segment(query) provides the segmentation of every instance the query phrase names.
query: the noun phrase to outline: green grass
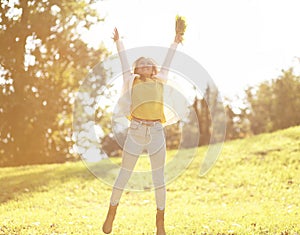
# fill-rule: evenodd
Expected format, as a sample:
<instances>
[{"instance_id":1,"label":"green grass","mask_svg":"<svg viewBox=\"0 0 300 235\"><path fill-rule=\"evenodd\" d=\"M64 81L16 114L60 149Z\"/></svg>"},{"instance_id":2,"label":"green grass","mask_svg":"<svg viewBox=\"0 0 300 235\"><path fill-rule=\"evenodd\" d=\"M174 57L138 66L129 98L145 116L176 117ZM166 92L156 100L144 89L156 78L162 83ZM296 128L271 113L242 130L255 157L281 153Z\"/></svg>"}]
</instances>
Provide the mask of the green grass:
<instances>
[{"instance_id":1,"label":"green grass","mask_svg":"<svg viewBox=\"0 0 300 235\"><path fill-rule=\"evenodd\" d=\"M225 143L219 159L213 169L204 177L199 177L200 165L207 148L199 148L198 153L186 171L174 181L167 185L167 203L165 223L167 234L280 234L284 235L289 234L296 235L300 233L300 126L273 133ZM52 234L102 234L101 227L106 215L111 191L111 187L93 176L82 162L73 163L7 168L0 168L0 234ZM149 190L141 192L125 191L120 202L112 234L154 234L155 228L155 205L154 192ZM137 170L150 167L147 158L143 157L138 161ZM121 159L113 159L118 164ZM171 151L168 158L172 158Z\"/></svg>"}]
</instances>

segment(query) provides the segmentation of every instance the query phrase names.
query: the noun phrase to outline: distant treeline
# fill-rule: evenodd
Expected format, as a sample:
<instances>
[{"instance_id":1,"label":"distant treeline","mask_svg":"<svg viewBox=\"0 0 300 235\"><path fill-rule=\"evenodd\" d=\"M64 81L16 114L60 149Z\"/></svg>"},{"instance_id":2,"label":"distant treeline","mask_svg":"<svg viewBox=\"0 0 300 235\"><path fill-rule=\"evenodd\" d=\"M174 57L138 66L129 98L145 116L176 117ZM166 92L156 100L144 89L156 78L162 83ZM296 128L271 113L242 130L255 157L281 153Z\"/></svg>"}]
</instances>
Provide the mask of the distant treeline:
<instances>
[{"instance_id":1,"label":"distant treeline","mask_svg":"<svg viewBox=\"0 0 300 235\"><path fill-rule=\"evenodd\" d=\"M225 107L227 120L226 131L226 140L230 140L238 138L243 138L248 136L266 132L270 132L294 126L300 125L300 77L294 74L293 67L283 72L279 77L269 81L266 81L254 87L248 87L245 91L245 96L242 98L237 98L239 102L235 100L231 101L225 101ZM207 103L212 101L207 97L218 97L208 88L205 95L202 99L195 98L193 106L197 113L199 125L202 132L202 137L200 140L199 145L204 145L209 143L211 131L211 113L209 109ZM239 103L239 107L235 104Z\"/></svg>"}]
</instances>

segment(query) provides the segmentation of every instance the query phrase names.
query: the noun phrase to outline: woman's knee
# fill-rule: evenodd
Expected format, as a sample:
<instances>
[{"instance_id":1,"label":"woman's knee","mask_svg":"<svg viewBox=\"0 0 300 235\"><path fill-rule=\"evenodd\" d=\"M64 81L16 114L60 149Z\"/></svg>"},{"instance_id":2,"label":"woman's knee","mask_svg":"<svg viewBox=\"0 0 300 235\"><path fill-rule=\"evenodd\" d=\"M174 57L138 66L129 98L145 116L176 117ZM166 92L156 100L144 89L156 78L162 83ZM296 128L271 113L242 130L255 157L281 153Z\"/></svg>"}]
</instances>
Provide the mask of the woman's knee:
<instances>
[{"instance_id":1,"label":"woman's knee","mask_svg":"<svg viewBox=\"0 0 300 235\"><path fill-rule=\"evenodd\" d=\"M165 184L164 174L162 170L158 171L153 171L152 174L153 184L155 187L155 188L164 186Z\"/></svg>"}]
</instances>

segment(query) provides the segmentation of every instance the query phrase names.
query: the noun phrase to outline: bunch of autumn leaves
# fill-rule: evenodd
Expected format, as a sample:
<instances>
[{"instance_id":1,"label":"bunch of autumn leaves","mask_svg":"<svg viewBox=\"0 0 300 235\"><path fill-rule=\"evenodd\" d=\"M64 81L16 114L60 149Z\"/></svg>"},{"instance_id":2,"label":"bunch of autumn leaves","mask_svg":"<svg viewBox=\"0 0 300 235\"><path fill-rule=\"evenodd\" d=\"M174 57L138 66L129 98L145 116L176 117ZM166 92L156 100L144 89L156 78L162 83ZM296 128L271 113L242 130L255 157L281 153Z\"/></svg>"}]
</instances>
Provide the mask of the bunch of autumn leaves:
<instances>
[{"instance_id":1,"label":"bunch of autumn leaves","mask_svg":"<svg viewBox=\"0 0 300 235\"><path fill-rule=\"evenodd\" d=\"M176 34L181 34L183 36L185 32L187 26L185 17L184 17L177 15L176 14L176 19L175 28Z\"/></svg>"}]
</instances>

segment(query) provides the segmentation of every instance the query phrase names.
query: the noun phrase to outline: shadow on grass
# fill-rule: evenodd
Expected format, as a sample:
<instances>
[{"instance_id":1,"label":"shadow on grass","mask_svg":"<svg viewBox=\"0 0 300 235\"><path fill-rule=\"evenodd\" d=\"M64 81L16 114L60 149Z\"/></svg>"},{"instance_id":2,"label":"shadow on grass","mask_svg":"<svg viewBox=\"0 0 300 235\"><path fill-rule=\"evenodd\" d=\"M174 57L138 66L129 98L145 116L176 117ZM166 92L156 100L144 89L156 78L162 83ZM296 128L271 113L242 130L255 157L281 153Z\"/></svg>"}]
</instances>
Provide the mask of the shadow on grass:
<instances>
[{"instance_id":1,"label":"shadow on grass","mask_svg":"<svg viewBox=\"0 0 300 235\"><path fill-rule=\"evenodd\" d=\"M87 167L84 163L79 161L75 163L54 164L29 166L14 167L9 169L5 169L6 175L0 174L0 183L1 187L0 194L0 204L7 202L11 200L15 200L23 194L30 192L44 192L49 191L49 185L54 182L58 182L58 184L66 183L76 179L94 180L96 176ZM92 166L93 171L96 171L103 177L110 174L108 173L115 168L107 161L101 162L101 169L96 168L100 165L94 164Z\"/></svg>"}]
</instances>

